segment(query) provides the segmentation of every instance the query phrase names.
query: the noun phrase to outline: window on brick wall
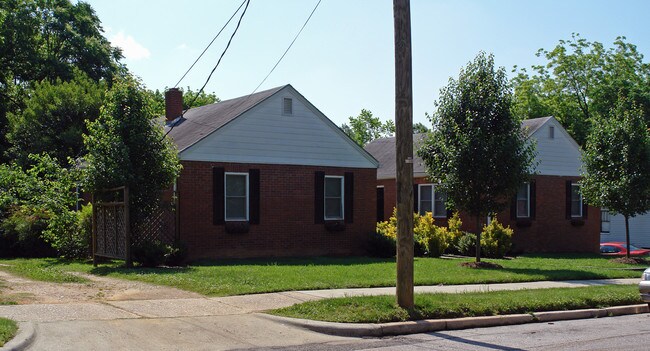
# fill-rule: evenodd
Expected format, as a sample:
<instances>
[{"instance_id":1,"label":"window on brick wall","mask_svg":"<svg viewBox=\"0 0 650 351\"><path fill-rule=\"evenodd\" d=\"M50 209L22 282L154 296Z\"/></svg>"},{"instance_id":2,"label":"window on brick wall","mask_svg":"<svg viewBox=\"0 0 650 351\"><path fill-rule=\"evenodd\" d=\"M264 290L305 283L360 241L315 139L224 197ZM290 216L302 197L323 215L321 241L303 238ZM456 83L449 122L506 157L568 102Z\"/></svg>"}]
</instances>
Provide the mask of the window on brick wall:
<instances>
[{"instance_id":1,"label":"window on brick wall","mask_svg":"<svg viewBox=\"0 0 650 351\"><path fill-rule=\"evenodd\" d=\"M446 198L446 194L441 191L436 191L436 186L432 184L420 184L418 187L418 213L422 215L427 212L431 212L433 217L438 218L445 218L447 215L446 204L445 206Z\"/></svg>"},{"instance_id":2,"label":"window on brick wall","mask_svg":"<svg viewBox=\"0 0 650 351\"><path fill-rule=\"evenodd\" d=\"M530 218L530 183L524 183L518 190L516 200L516 214L517 218Z\"/></svg>"},{"instance_id":3,"label":"window on brick wall","mask_svg":"<svg viewBox=\"0 0 650 351\"><path fill-rule=\"evenodd\" d=\"M580 192L580 188L579 184L573 183L571 185L571 192L570 196L571 200L571 218L583 217L583 201L582 196Z\"/></svg>"},{"instance_id":4,"label":"window on brick wall","mask_svg":"<svg viewBox=\"0 0 650 351\"><path fill-rule=\"evenodd\" d=\"M325 220L340 220L344 218L344 177L340 176L325 176L324 193L324 212Z\"/></svg>"},{"instance_id":5,"label":"window on brick wall","mask_svg":"<svg viewBox=\"0 0 650 351\"><path fill-rule=\"evenodd\" d=\"M225 221L247 221L249 216L248 210L249 198L249 194L248 173L226 173L225 174L224 194L225 202Z\"/></svg>"}]
</instances>

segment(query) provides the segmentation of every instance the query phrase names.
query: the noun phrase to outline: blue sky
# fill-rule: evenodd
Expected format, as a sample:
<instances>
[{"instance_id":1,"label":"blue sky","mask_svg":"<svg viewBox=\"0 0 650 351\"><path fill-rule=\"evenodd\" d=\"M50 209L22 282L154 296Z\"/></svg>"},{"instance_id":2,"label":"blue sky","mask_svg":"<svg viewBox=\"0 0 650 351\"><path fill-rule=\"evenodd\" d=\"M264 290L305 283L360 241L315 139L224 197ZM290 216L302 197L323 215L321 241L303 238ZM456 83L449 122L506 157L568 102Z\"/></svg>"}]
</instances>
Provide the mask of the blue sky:
<instances>
[{"instance_id":1,"label":"blue sky","mask_svg":"<svg viewBox=\"0 0 650 351\"><path fill-rule=\"evenodd\" d=\"M411 0L414 109L414 121L428 124L424 112L432 113L439 89L481 50L495 54L495 62L510 72L514 65L525 67L543 62L534 55L541 48L551 49L562 39L569 39L574 32L591 41L598 41L610 46L617 36L623 35L646 56L645 61L650 57L650 28L647 24L650 1L554 0L541 1L509 0ZM284 59L259 90L290 83L339 126L363 108L368 109L383 120L394 118L394 66L392 0L322 0L312 19ZM88 0L101 19L106 36L114 45L122 47L126 57L123 61L151 90L173 86L240 4L242 0L109 0ZM238 33L206 89L225 100L251 93L268 73L294 37L318 0L252 0ZM234 20L179 86L199 89L220 55L235 25Z\"/></svg>"}]
</instances>

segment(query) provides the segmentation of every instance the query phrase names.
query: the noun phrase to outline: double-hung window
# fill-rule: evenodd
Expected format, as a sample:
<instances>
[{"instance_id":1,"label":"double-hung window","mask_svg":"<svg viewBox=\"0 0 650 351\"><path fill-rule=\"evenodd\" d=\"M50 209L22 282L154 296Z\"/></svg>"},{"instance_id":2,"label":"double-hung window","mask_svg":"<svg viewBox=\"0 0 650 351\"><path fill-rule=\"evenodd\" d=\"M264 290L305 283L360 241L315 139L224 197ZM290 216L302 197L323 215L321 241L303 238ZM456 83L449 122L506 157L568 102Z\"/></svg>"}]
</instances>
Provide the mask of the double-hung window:
<instances>
[{"instance_id":1,"label":"double-hung window","mask_svg":"<svg viewBox=\"0 0 650 351\"><path fill-rule=\"evenodd\" d=\"M526 183L519 187L517 194L516 201L516 218L530 218L530 183Z\"/></svg>"},{"instance_id":2,"label":"double-hung window","mask_svg":"<svg viewBox=\"0 0 650 351\"><path fill-rule=\"evenodd\" d=\"M249 187L249 173L230 173L226 172L225 175L224 193L225 209L225 221L247 221L249 218L249 195L248 191Z\"/></svg>"},{"instance_id":3,"label":"double-hung window","mask_svg":"<svg viewBox=\"0 0 650 351\"><path fill-rule=\"evenodd\" d=\"M571 205L570 212L572 218L581 217L583 216L583 201L582 196L580 190L580 185L576 183L571 183L571 190L570 199Z\"/></svg>"},{"instance_id":4,"label":"double-hung window","mask_svg":"<svg viewBox=\"0 0 650 351\"><path fill-rule=\"evenodd\" d=\"M325 220L340 220L344 219L344 177L340 176L325 176L324 191L324 210Z\"/></svg>"},{"instance_id":5,"label":"double-hung window","mask_svg":"<svg viewBox=\"0 0 650 351\"><path fill-rule=\"evenodd\" d=\"M435 185L431 184L420 184L418 187L419 194L418 195L419 202L418 207L418 213L422 215L427 212L431 212L433 217L438 218L442 218L446 217L447 213L445 202L446 202L446 196L444 192L435 190Z\"/></svg>"}]
</instances>

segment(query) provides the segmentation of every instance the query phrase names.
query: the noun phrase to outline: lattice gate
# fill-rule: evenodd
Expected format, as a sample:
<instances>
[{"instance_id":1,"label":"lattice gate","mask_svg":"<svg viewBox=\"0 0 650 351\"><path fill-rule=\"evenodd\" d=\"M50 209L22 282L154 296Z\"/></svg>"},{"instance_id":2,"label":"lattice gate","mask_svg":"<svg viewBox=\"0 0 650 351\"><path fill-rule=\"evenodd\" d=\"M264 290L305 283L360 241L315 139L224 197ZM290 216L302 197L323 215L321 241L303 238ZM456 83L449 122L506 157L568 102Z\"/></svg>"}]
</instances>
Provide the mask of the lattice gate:
<instances>
[{"instance_id":1,"label":"lattice gate","mask_svg":"<svg viewBox=\"0 0 650 351\"><path fill-rule=\"evenodd\" d=\"M93 253L93 263L96 267L98 257L112 258L125 260L127 268L132 266L131 249L131 235L129 215L129 191L127 186L102 190L93 194L92 202L93 204L93 235L92 239Z\"/></svg>"}]
</instances>

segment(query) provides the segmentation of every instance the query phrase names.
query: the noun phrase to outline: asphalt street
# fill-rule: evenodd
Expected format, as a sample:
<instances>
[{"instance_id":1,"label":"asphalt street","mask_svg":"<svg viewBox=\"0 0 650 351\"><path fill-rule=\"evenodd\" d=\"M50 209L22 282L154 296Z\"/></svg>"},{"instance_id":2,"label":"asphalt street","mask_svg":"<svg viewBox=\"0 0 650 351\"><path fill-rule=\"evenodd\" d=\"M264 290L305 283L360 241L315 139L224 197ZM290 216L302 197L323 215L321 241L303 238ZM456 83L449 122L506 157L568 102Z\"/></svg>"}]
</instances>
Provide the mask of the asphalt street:
<instances>
[{"instance_id":1,"label":"asphalt street","mask_svg":"<svg viewBox=\"0 0 650 351\"><path fill-rule=\"evenodd\" d=\"M644 351L650 350L650 314L644 314L602 318L529 324L510 326L461 330L372 339L356 339L352 341L340 341L275 348L255 348L255 350L295 350L320 351L367 350L386 351L390 350L401 351L418 350L480 351L499 350L510 351L531 350L586 351L609 350Z\"/></svg>"}]
</instances>

